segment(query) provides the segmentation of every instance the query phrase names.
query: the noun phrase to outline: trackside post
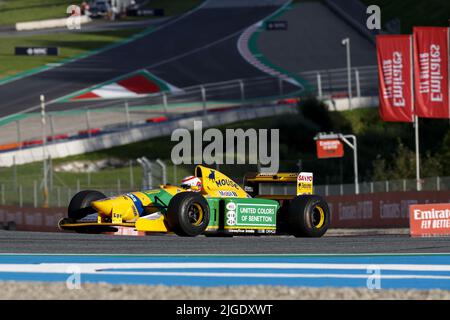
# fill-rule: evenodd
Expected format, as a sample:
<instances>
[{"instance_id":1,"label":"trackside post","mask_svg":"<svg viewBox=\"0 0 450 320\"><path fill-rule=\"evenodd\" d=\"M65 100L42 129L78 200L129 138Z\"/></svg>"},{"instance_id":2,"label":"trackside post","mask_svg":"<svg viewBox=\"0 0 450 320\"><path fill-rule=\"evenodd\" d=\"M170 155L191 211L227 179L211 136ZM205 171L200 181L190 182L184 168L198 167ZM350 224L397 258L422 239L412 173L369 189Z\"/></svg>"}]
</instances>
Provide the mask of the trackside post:
<instances>
[{"instance_id":1,"label":"trackside post","mask_svg":"<svg viewBox=\"0 0 450 320\"><path fill-rule=\"evenodd\" d=\"M342 141L346 144L353 150L354 160L354 178L355 190L355 194L359 194L359 186L358 169L357 146L357 139L355 135L347 135L331 133L318 133L314 138L314 140L337 140L337 139ZM343 154L339 156L341 157L344 154L342 153ZM341 193L342 195L342 190Z\"/></svg>"},{"instance_id":2,"label":"trackside post","mask_svg":"<svg viewBox=\"0 0 450 320\"><path fill-rule=\"evenodd\" d=\"M49 207L48 198L48 176L47 163L46 146L47 142L46 123L45 98L45 95L40 95L41 106L41 110L42 132L42 137L43 165L43 205L44 209Z\"/></svg>"}]
</instances>

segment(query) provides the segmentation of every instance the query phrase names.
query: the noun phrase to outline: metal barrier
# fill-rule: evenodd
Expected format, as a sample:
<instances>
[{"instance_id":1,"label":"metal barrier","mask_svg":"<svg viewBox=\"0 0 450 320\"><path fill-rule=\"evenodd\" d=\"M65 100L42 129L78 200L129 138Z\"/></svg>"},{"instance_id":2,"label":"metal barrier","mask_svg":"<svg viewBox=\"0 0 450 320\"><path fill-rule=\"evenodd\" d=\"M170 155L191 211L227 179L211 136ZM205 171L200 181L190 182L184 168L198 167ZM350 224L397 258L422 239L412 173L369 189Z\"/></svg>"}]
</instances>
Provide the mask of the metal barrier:
<instances>
[{"instance_id":1,"label":"metal barrier","mask_svg":"<svg viewBox=\"0 0 450 320\"><path fill-rule=\"evenodd\" d=\"M312 86L311 90L314 95L321 99L328 99L348 96L347 69L345 68L339 68L341 69L323 70L299 73L300 76L308 82ZM376 66L352 67L352 97L374 96L378 96L378 75Z\"/></svg>"},{"instance_id":2,"label":"metal barrier","mask_svg":"<svg viewBox=\"0 0 450 320\"><path fill-rule=\"evenodd\" d=\"M294 75L305 83L305 87L300 87L282 78L264 76L256 78L242 79L199 85L155 94L141 95L137 98L79 101L61 101L47 103L46 108L47 112L46 131L48 135L48 144L62 140L94 135L101 131L106 131L141 123L162 121L166 118L180 116L187 113L196 112L206 113L219 109L238 107L265 105L279 102L281 99L306 95L314 95L322 99L346 98L347 91L346 69L335 69L299 73ZM42 144L42 133L43 129L40 114L37 109L26 113L12 116L8 118L3 118L0 127L0 151ZM377 95L377 75L376 66L353 68L352 88L354 88L354 97L369 96Z\"/></svg>"},{"instance_id":3,"label":"metal barrier","mask_svg":"<svg viewBox=\"0 0 450 320\"><path fill-rule=\"evenodd\" d=\"M166 164L162 160L158 159L151 161L145 157L137 158L137 162L141 165L142 169L142 190L148 190L153 188L156 186L167 183L167 175Z\"/></svg>"},{"instance_id":4,"label":"metal barrier","mask_svg":"<svg viewBox=\"0 0 450 320\"><path fill-rule=\"evenodd\" d=\"M170 183L178 186L182 177L192 175L196 165L173 165L169 160L151 159L143 157L133 161L125 162L113 171L99 172L86 171L77 173L55 171L53 165L49 162L49 207L65 207L76 192L86 189L92 189L104 192L107 196L111 196L128 192L155 188L161 184ZM36 168L25 168L26 172L19 172L16 166L9 168L0 168L0 174L2 178L0 182L0 205L13 205L21 207L40 207L44 204L41 165L32 165ZM416 179L397 180L366 182L359 182L360 194L368 194L388 192L408 192L416 190ZM314 193L324 196L346 195L355 196L355 184L335 184L333 185L314 185ZM244 174L248 172L254 172L258 170L257 165L216 165L215 168L222 171L237 183L242 184ZM450 177L431 177L422 179L422 191L450 191Z\"/></svg>"}]
</instances>

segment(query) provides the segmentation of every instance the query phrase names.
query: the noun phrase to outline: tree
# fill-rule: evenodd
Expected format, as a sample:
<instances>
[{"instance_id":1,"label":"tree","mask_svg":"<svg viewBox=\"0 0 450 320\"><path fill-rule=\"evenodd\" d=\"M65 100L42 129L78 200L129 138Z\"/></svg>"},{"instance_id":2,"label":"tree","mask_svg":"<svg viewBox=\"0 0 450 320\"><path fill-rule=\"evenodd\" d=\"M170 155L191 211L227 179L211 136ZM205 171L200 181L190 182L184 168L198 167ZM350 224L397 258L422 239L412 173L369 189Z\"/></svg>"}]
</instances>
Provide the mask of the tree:
<instances>
[{"instance_id":1,"label":"tree","mask_svg":"<svg viewBox=\"0 0 450 320\"><path fill-rule=\"evenodd\" d=\"M442 167L442 174L447 176L450 175L450 130L449 130L443 140L442 146L439 152L439 159L440 164Z\"/></svg>"},{"instance_id":2,"label":"tree","mask_svg":"<svg viewBox=\"0 0 450 320\"><path fill-rule=\"evenodd\" d=\"M373 179L377 181L388 180L411 179L415 179L416 175L416 162L415 153L403 144L398 138L396 150L389 162L385 159L378 155L377 159L373 161ZM420 165L421 169L421 177L435 177L443 174L443 161L440 157L434 156L427 150L425 157L421 157L421 161ZM450 146L448 155L450 161Z\"/></svg>"},{"instance_id":3,"label":"tree","mask_svg":"<svg viewBox=\"0 0 450 320\"><path fill-rule=\"evenodd\" d=\"M397 147L395 152L389 160L387 160L378 155L377 159L373 163L373 179L377 181L388 180L407 179L411 179L415 177L415 154L402 143L399 138L397 142Z\"/></svg>"}]
</instances>

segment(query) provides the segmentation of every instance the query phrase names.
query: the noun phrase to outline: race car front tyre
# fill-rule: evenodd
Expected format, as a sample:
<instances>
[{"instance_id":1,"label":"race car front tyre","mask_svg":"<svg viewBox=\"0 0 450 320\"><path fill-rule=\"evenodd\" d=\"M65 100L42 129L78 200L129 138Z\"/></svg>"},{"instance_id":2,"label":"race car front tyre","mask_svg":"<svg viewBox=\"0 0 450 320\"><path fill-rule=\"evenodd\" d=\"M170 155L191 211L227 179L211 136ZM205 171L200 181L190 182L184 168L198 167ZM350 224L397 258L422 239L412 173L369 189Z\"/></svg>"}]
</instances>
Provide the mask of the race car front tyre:
<instances>
[{"instance_id":1,"label":"race car front tyre","mask_svg":"<svg viewBox=\"0 0 450 320\"><path fill-rule=\"evenodd\" d=\"M291 203L288 210L288 219L289 233L297 237L319 237L323 236L329 227L330 219L330 214L327 202L322 197L315 195L301 195L294 198Z\"/></svg>"},{"instance_id":2,"label":"race car front tyre","mask_svg":"<svg viewBox=\"0 0 450 320\"><path fill-rule=\"evenodd\" d=\"M75 221L83 218L90 214L97 213L91 206L91 202L102 199L107 198L104 194L98 191L92 190L83 190L74 195L71 200L68 207L68 218Z\"/></svg>"},{"instance_id":3,"label":"race car front tyre","mask_svg":"<svg viewBox=\"0 0 450 320\"><path fill-rule=\"evenodd\" d=\"M181 236L194 237L204 232L209 224L210 216L209 206L205 198L198 193L192 192L182 192L174 196L169 203L167 213L167 219L170 229L178 235Z\"/></svg>"}]
</instances>

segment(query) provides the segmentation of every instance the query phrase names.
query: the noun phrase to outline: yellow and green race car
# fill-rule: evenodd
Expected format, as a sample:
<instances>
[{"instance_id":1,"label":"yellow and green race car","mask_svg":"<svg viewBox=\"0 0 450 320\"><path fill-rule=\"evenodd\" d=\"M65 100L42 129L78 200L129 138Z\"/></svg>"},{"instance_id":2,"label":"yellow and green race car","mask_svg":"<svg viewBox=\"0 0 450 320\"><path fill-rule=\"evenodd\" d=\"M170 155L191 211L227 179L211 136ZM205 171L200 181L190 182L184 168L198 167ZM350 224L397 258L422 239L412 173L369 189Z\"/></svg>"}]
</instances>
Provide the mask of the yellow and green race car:
<instances>
[{"instance_id":1,"label":"yellow and green race car","mask_svg":"<svg viewBox=\"0 0 450 320\"><path fill-rule=\"evenodd\" d=\"M172 185L161 185L158 189L129 193L108 198L99 191L87 190L77 193L72 199L68 208L68 216L59 222L59 229L88 233L104 233L117 231L118 228L128 227L146 233L174 233L181 236L193 237L203 234L207 236L242 234L289 234L298 237L321 237L327 231L330 221L329 209L325 200L317 195L313 195L313 173L294 173L260 174L252 173L245 175L243 187L219 171L202 166L196 166L194 177L202 182L197 185L186 188Z\"/></svg>"}]
</instances>

